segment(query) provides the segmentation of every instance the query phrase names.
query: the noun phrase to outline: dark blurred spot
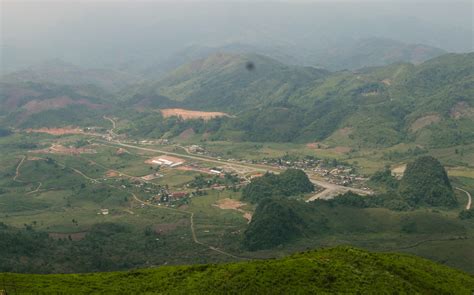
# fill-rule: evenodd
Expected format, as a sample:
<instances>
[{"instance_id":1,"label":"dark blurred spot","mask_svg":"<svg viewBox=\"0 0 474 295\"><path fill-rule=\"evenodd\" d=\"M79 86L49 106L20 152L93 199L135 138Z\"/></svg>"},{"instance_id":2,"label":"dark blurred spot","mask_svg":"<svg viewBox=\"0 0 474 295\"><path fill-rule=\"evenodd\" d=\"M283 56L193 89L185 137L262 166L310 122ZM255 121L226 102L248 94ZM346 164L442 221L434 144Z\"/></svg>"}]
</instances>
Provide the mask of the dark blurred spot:
<instances>
[{"instance_id":1,"label":"dark blurred spot","mask_svg":"<svg viewBox=\"0 0 474 295\"><path fill-rule=\"evenodd\" d=\"M253 71L255 68L255 66L253 62L250 61L246 63L246 69L249 71Z\"/></svg>"}]
</instances>

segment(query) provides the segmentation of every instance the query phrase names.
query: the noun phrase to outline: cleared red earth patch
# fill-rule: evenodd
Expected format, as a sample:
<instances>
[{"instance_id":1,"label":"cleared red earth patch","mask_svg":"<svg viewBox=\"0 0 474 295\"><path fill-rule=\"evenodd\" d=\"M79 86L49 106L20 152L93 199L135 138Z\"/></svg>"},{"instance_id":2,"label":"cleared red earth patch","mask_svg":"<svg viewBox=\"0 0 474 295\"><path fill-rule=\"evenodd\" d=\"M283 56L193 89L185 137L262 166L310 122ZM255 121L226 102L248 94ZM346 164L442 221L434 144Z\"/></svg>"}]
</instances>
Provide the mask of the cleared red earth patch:
<instances>
[{"instance_id":1,"label":"cleared red earth patch","mask_svg":"<svg viewBox=\"0 0 474 295\"><path fill-rule=\"evenodd\" d=\"M29 129L24 130L28 133L46 133L52 135L57 135L76 134L84 134L84 132L82 129L75 127L65 127L61 128L49 128Z\"/></svg>"},{"instance_id":2,"label":"cleared red earth patch","mask_svg":"<svg viewBox=\"0 0 474 295\"><path fill-rule=\"evenodd\" d=\"M209 120L213 118L220 117L230 117L230 115L226 113L220 112L212 112L196 111L176 108L172 108L170 109L161 109L160 111L165 118L175 116L179 117L185 120L192 119L200 119Z\"/></svg>"},{"instance_id":3,"label":"cleared red earth patch","mask_svg":"<svg viewBox=\"0 0 474 295\"><path fill-rule=\"evenodd\" d=\"M92 103L84 99L74 100L67 96L62 96L60 97L42 100L32 100L30 101L22 107L26 110L28 114L32 114L37 113L48 110L55 109L59 109L64 108L71 105L83 105L89 108L94 109L100 109L105 107L105 106L97 104Z\"/></svg>"}]
</instances>

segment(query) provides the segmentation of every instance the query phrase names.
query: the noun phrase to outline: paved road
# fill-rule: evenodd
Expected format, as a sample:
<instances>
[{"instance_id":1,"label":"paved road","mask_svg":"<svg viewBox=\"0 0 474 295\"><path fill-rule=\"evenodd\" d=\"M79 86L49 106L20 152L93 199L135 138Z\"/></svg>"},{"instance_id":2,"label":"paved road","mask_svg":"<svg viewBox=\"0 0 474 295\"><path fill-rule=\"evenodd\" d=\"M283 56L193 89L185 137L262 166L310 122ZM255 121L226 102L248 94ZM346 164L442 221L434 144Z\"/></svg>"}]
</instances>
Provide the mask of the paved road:
<instances>
[{"instance_id":1,"label":"paved road","mask_svg":"<svg viewBox=\"0 0 474 295\"><path fill-rule=\"evenodd\" d=\"M224 164L233 167L248 169L259 172L265 172L270 171L278 173L282 170L274 167L262 165L246 164L237 163L225 160L222 160L206 156L198 156L190 153L185 149L189 154L184 154L149 148L132 145L114 141L112 142L102 141L103 143L111 145L116 145L131 148L153 152L185 158L219 164L222 165ZM306 201L309 202L318 199L329 199L339 194L349 191L364 195L369 195L373 192L360 189L342 186L318 179L314 178L314 176L309 175L310 180L317 185L324 188L323 191L316 194Z\"/></svg>"},{"instance_id":2,"label":"paved road","mask_svg":"<svg viewBox=\"0 0 474 295\"><path fill-rule=\"evenodd\" d=\"M468 197L468 202L466 206L466 210L470 210L472 202L472 198L471 194L467 191L458 187L454 188L458 190L459 190L465 193Z\"/></svg>"}]
</instances>

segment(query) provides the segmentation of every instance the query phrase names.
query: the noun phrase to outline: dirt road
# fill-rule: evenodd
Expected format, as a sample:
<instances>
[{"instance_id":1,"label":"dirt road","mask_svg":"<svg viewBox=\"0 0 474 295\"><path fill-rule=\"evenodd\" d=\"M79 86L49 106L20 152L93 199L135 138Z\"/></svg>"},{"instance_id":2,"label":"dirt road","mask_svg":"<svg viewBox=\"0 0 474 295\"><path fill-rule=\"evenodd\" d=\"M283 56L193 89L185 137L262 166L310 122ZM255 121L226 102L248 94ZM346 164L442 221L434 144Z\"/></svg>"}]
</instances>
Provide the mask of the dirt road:
<instances>
[{"instance_id":1,"label":"dirt road","mask_svg":"<svg viewBox=\"0 0 474 295\"><path fill-rule=\"evenodd\" d=\"M466 210L470 210L472 202L472 198L471 194L467 191L458 187L456 187L454 188L465 193L468 197L468 202L466 206Z\"/></svg>"},{"instance_id":2,"label":"dirt road","mask_svg":"<svg viewBox=\"0 0 474 295\"><path fill-rule=\"evenodd\" d=\"M18 165L17 164L15 176L13 177L13 181L18 182L22 182L24 181L18 180L17 180L20 175L20 169L22 165L27 157L23 155L22 154L22 158Z\"/></svg>"},{"instance_id":3,"label":"dirt road","mask_svg":"<svg viewBox=\"0 0 474 295\"><path fill-rule=\"evenodd\" d=\"M148 203L140 199L133 193L132 194L134 199L139 202L148 206L167 210L171 210L177 212L188 214L189 214L190 220L190 228L193 241L193 242L202 246L206 247L211 250L230 257L237 259L248 259L243 257L239 257L215 247L208 245L198 240L195 229L194 218L194 212L172 208L167 207L165 206L161 206Z\"/></svg>"},{"instance_id":4,"label":"dirt road","mask_svg":"<svg viewBox=\"0 0 474 295\"><path fill-rule=\"evenodd\" d=\"M116 128L116 123L113 119L108 117L104 115L103 118L111 122L112 124L112 129L109 129L109 132L111 136L117 136L117 135L114 131Z\"/></svg>"}]
</instances>

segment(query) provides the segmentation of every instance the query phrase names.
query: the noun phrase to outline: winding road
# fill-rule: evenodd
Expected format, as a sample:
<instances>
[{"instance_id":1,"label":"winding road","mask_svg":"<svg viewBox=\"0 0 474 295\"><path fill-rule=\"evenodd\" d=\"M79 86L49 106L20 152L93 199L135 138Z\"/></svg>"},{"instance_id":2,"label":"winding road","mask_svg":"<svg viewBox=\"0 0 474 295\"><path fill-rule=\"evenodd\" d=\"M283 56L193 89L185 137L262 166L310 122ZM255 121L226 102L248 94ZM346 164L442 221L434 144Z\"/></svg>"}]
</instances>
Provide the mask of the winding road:
<instances>
[{"instance_id":1,"label":"winding road","mask_svg":"<svg viewBox=\"0 0 474 295\"><path fill-rule=\"evenodd\" d=\"M466 206L466 210L470 210L472 202L472 198L471 194L467 191L458 187L456 187L454 188L465 193L468 197L468 202Z\"/></svg>"}]
</instances>

